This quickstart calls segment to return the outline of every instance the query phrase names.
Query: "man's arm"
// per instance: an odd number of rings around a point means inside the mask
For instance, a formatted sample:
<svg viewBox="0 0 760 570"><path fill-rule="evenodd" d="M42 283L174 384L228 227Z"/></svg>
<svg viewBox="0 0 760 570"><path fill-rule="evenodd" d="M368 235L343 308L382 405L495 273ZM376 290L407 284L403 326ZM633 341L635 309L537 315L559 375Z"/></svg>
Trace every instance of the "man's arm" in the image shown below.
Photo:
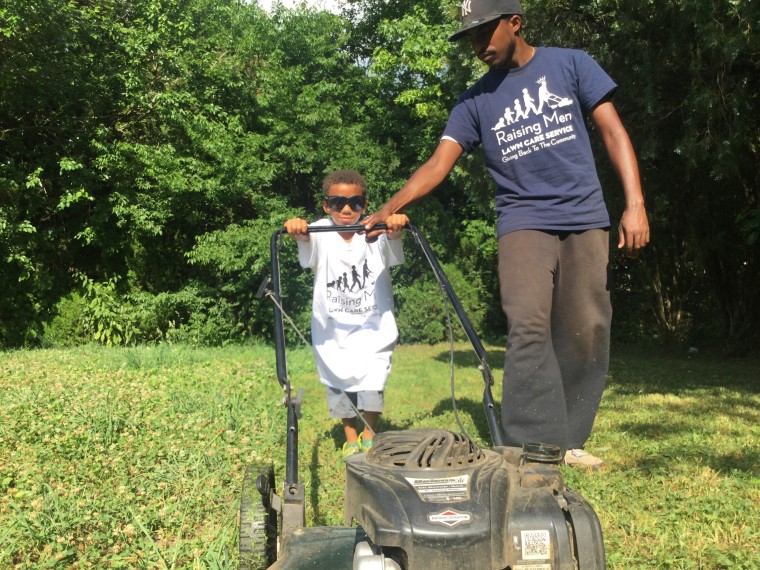
<svg viewBox="0 0 760 570"><path fill-rule="evenodd" d="M650 232L639 175L637 160L629 137L611 101L605 100L592 110L591 117L601 136L611 162L621 181L625 193L626 207L619 225L619 236L618 249L624 249L627 256L635 258L650 241Z"/></svg>
<svg viewBox="0 0 760 570"><path fill-rule="evenodd" d="M445 178L450 172L463 151L462 146L451 140L445 139L440 141L439 145L429 160L416 170L400 190L389 199L380 209L363 220L366 229L370 230L375 224L384 222L390 215L398 213L406 207L418 201L435 189ZM373 238L375 234L369 233L368 237Z"/></svg>

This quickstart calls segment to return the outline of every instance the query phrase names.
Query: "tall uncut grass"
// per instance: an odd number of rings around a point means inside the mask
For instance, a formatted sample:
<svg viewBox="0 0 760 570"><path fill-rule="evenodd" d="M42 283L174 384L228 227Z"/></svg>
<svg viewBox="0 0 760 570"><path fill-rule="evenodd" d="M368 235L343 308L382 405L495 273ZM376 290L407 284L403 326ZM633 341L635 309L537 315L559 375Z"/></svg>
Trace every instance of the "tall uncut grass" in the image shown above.
<svg viewBox="0 0 760 570"><path fill-rule="evenodd" d="M264 346L200 349L178 346L148 348L89 348L0 353L0 568L236 568L238 500L243 470L247 462L272 461L279 479L283 474L285 409L275 376L273 349ZM567 481L593 504L603 527L609 568L753 569L760 567L760 427L760 360L720 360L701 355L673 354L614 349L608 388L588 448L606 459L604 471L587 473L563 468ZM329 417L308 349L300 348L288 352L292 383L305 389L300 450L301 474L306 487L308 525L342 524L344 473L340 460L341 430ZM386 395L386 412L379 429L438 427L459 430L451 405L448 346L398 348ZM489 440L481 406L482 380L467 346L455 347L455 382L460 419L467 432L486 446ZM499 378L503 355L494 348L490 363Z"/></svg>

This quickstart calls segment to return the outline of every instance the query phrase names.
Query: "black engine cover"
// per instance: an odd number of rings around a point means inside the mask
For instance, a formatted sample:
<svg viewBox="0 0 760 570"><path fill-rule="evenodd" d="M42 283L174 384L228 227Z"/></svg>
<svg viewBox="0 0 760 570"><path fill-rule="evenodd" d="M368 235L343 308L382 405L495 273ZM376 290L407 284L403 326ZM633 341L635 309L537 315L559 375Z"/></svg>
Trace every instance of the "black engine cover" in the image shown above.
<svg viewBox="0 0 760 570"><path fill-rule="evenodd" d="M466 436L445 430L408 430L377 434L370 452L352 456L347 463L346 488L346 524L358 522L372 542L408 570L479 568L499 570L588 570L605 568L602 534L596 514L583 498L566 488L558 465L526 461L518 448L481 449Z"/></svg>

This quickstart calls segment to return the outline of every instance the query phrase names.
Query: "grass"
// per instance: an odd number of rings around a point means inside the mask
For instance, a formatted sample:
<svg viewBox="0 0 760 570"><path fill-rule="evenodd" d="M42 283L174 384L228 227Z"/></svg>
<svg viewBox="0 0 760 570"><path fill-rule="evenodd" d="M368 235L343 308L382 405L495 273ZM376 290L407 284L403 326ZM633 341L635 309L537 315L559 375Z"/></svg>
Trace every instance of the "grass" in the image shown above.
<svg viewBox="0 0 760 570"><path fill-rule="evenodd" d="M152 348L87 348L0 353L0 568L236 568L237 503L244 465L261 460L270 460L281 478L284 458L284 415L270 347L251 347L213 349L161 346ZM588 448L604 457L607 464L603 472L587 473L563 469L569 484L593 504L603 527L609 568L755 569L760 558L760 394L760 361L616 348L613 352L609 384ZM340 429L327 415L322 388L315 379L312 358L307 348L289 351L289 367L294 386L305 388L300 451L301 472L306 488L308 525L342 524L343 470L339 460ZM408 346L397 349L380 429L439 427L459 430L450 401L448 346ZM487 444L488 435L481 408L482 379L466 346L456 346L455 379L460 419L472 437ZM503 356L494 348L490 364L499 378Z"/></svg>

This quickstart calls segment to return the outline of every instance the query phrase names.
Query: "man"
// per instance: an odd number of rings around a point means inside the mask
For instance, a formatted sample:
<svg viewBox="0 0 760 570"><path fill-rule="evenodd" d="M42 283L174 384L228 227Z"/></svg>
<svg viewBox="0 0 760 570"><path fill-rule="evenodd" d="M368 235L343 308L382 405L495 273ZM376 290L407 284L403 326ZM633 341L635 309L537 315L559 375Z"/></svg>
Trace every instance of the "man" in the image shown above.
<svg viewBox="0 0 760 570"><path fill-rule="evenodd" d="M398 193L364 223L371 238L371 227L427 195L446 178L460 156L482 144L487 168L497 184L496 196L499 272L502 306L509 324L503 384L502 421L507 444L518 446L531 441L559 445L568 465L599 469L604 461L583 450L597 412L608 371L611 310L607 273L610 223L596 170L584 118L588 116L597 129L625 192L626 207L619 225L618 248L634 258L649 241L649 229L634 151L610 97L617 86L587 53L579 50L531 47L522 36L522 9L518 0L463 0L462 26L449 40L467 36L477 57L490 69L454 106L439 144L432 157L415 172Z"/></svg>

